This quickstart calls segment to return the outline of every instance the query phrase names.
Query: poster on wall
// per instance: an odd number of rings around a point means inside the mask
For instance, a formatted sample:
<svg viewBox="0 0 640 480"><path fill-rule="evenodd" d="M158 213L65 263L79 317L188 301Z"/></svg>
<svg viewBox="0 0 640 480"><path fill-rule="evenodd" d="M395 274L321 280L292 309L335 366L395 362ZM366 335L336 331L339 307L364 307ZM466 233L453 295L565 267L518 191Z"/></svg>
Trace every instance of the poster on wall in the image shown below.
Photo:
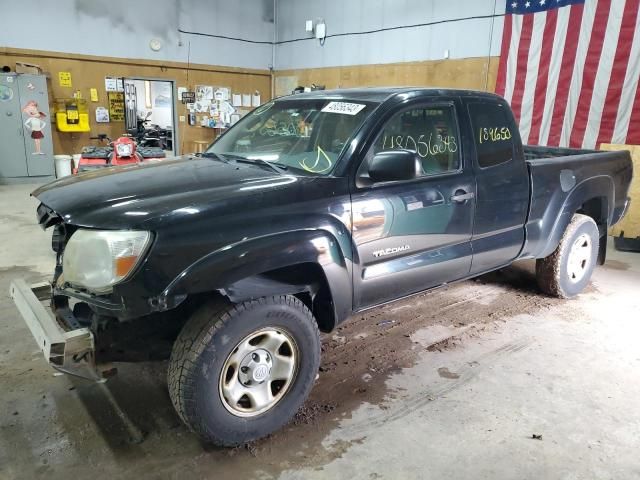
<svg viewBox="0 0 640 480"><path fill-rule="evenodd" d="M105 90L108 92L123 92L124 88L123 79L116 77L105 77Z"/></svg>
<svg viewBox="0 0 640 480"><path fill-rule="evenodd" d="M72 87L72 81L71 72L62 72L62 71L58 73L59 81L59 85L62 87Z"/></svg>
<svg viewBox="0 0 640 480"><path fill-rule="evenodd" d="M108 107L110 120L116 122L123 122L125 118L124 93L120 92L109 92L108 95L109 109Z"/></svg>
<svg viewBox="0 0 640 480"><path fill-rule="evenodd" d="M97 107L95 111L96 122L99 123L108 123L110 120L109 115L109 111L107 108L103 107Z"/></svg>
<svg viewBox="0 0 640 480"><path fill-rule="evenodd" d="M191 104L195 102L195 92L194 92L185 91L181 93L181 100L183 104Z"/></svg>
<svg viewBox="0 0 640 480"><path fill-rule="evenodd" d="M214 90L213 86L200 85L196 85L195 94L196 92L196 99L200 101L203 100L212 100L214 97Z"/></svg>
<svg viewBox="0 0 640 480"><path fill-rule="evenodd" d="M154 82L151 87L151 95L153 103L153 107L164 108L170 108L172 105L172 87L171 83L167 82Z"/></svg>

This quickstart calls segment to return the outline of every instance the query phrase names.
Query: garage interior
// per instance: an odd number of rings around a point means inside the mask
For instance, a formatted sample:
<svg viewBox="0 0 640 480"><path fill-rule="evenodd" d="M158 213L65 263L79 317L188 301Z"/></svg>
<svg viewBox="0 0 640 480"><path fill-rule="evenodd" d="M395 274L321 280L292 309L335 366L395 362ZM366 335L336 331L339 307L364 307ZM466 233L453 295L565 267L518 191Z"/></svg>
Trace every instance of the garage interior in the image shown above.
<svg viewBox="0 0 640 480"><path fill-rule="evenodd" d="M0 0L0 206L0 478L192 478L375 479L640 478L640 323L640 43L640 0L481 1L355 0L136 1L40 0L22 4ZM635 170L625 217L608 231L605 263L596 267L589 285L573 299L558 299L541 292L536 283L536 260L526 259L484 275L356 313L330 333L321 334L321 364L310 395L287 425L262 439L227 449L202 442L181 422L167 391L168 359L116 363L118 374L102 384L55 372L47 363L9 293L11 281L21 277L31 284L50 281L56 265L50 231L41 229L34 217L39 201L29 194L44 184L75 174L83 150L130 133L139 144L161 149L164 161L178 155L194 158L256 108L281 96L335 89L408 86L494 92L506 98L515 114L524 144L608 151L629 151ZM566 52L576 53L570 64Z"/></svg>

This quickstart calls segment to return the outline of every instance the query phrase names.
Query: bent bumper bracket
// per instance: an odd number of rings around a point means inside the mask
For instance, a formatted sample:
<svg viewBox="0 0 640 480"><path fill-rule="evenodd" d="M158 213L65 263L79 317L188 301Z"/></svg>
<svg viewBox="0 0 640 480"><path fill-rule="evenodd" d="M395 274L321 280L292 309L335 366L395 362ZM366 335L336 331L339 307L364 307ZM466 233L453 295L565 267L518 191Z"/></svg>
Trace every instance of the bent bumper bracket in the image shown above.
<svg viewBox="0 0 640 480"><path fill-rule="evenodd" d="M43 301L50 300L52 292L51 285L47 283L42 283L30 286L23 280L18 279L12 281L10 285L10 294L16 306L24 319L46 360L56 370L76 376L98 382L104 382L113 372L113 368L97 368L95 360L95 345L93 333L87 328L80 328L69 330L63 329L54 316L51 310L43 305Z"/></svg>

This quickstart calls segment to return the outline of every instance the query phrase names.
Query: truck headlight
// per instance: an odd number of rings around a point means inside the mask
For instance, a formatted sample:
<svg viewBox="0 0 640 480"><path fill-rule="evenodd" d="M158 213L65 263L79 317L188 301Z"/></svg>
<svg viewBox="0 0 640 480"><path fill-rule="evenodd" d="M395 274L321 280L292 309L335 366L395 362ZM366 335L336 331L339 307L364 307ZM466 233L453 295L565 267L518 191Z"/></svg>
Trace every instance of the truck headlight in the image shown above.
<svg viewBox="0 0 640 480"><path fill-rule="evenodd" d="M104 293L110 291L112 286L126 278L134 269L143 258L151 239L151 233L144 231L104 231L80 229L73 233L66 246L63 256L63 267L64 281L72 285L82 287L97 293Z"/></svg>

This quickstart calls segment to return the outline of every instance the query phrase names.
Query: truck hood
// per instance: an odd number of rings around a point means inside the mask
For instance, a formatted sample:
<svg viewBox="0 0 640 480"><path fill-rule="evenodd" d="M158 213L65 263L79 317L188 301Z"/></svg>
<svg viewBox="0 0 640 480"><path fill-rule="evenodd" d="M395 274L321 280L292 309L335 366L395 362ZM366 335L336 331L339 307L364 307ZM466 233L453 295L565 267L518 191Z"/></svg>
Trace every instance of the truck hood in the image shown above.
<svg viewBox="0 0 640 480"><path fill-rule="evenodd" d="M146 228L152 229L165 222L198 214L228 214L240 208L262 207L291 201L293 195L301 195L305 190L303 185L314 181L314 177L279 174L262 165L232 162L225 163L215 159L196 157L183 157L177 159L138 165L114 167L57 180L36 190L31 194L56 213L67 223L89 228L126 229Z"/></svg>

